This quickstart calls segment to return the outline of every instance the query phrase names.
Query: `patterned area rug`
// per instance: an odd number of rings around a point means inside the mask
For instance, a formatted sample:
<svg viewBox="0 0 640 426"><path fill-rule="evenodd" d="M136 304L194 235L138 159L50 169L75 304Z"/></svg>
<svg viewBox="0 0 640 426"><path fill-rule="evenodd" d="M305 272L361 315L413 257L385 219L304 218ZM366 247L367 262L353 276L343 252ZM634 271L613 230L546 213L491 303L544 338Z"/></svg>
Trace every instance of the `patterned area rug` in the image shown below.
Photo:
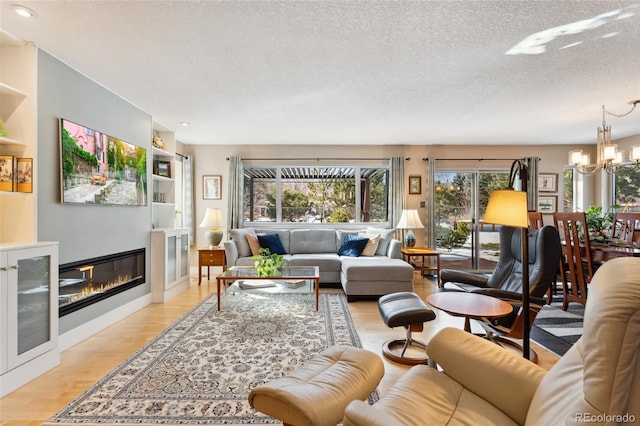
<svg viewBox="0 0 640 426"><path fill-rule="evenodd" d="M579 339L583 332L583 328L584 306L576 303L571 303L567 311L561 309L562 303L553 301L551 305L545 305L536 317L531 332L531 338L538 343L555 353L561 356Z"/></svg>
<svg viewBox="0 0 640 426"><path fill-rule="evenodd" d="M217 311L215 294L201 303L62 410L44 424L182 424L186 425L201 424L267 424L282 423L252 409L247 402L248 392L255 386L287 374L302 365L313 355L334 344L343 344L362 347L342 291L322 290L319 311L315 312L313 294L225 294L222 299L222 311ZM375 392L370 401L378 399Z"/></svg>

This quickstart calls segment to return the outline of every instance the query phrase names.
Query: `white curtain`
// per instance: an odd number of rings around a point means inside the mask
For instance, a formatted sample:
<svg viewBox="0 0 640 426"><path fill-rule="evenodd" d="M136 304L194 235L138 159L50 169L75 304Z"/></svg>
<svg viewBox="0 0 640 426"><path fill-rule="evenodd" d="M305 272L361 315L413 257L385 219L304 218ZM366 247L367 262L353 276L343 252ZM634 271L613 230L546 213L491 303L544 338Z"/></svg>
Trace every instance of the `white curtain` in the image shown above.
<svg viewBox="0 0 640 426"><path fill-rule="evenodd" d="M191 245L195 242L194 235L194 223L193 194L193 173L192 156L188 155L182 157L182 186L183 202L182 211L183 226L189 228L189 239Z"/></svg>
<svg viewBox="0 0 640 426"><path fill-rule="evenodd" d="M227 235L230 230L241 228L243 224L243 168L242 159L239 157L230 157L229 160L230 163L229 168L228 205L227 226Z"/></svg>
<svg viewBox="0 0 640 426"><path fill-rule="evenodd" d="M400 219L405 204L405 159L402 157L392 157L390 160L390 167L389 206L389 220L390 228L395 228Z"/></svg>
<svg viewBox="0 0 640 426"><path fill-rule="evenodd" d="M424 220L425 230L425 246L427 247L436 248L435 225L435 175L436 161L434 157L430 157L426 159L426 174L425 201L426 208Z"/></svg>

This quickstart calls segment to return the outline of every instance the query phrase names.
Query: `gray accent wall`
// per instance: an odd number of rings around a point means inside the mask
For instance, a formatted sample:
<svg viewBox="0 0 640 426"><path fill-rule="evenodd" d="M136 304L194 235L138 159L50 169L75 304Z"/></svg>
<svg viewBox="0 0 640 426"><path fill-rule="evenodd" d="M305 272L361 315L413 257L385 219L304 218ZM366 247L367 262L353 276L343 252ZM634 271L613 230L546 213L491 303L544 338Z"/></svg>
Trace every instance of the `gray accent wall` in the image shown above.
<svg viewBox="0 0 640 426"><path fill-rule="evenodd" d="M150 265L151 189L149 185L147 206L138 207L128 206L72 205L61 203L59 120L63 118L104 133L127 142L147 149L147 174L151 183L151 161L152 117L146 113L49 54L39 49L37 63L38 72L37 117L38 125L36 166L37 224L37 240L42 241L58 241L60 264L141 248L146 248L146 283L63 317L60 322L60 334L64 333L150 292Z"/></svg>

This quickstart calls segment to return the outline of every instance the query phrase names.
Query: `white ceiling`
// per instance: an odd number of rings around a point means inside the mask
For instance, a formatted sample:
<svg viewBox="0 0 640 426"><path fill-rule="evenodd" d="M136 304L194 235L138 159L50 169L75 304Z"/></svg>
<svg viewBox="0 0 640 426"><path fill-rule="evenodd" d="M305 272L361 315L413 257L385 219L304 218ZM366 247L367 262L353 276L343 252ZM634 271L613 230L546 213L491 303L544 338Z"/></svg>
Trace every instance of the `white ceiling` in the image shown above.
<svg viewBox="0 0 640 426"><path fill-rule="evenodd" d="M640 98L640 1L300 1L55 1L0 0L0 23L3 29L37 45L152 115L155 120L176 131L177 139L188 144L541 144L594 143L597 126L601 123L601 105L618 114L629 111L628 101ZM640 133L640 108L624 118L607 117L614 139ZM540 35L527 50L543 50L537 54L505 54L529 36L555 27L563 27ZM37 12L33 19L20 18L11 8L16 2ZM180 125L183 120L192 123L188 128Z"/></svg>

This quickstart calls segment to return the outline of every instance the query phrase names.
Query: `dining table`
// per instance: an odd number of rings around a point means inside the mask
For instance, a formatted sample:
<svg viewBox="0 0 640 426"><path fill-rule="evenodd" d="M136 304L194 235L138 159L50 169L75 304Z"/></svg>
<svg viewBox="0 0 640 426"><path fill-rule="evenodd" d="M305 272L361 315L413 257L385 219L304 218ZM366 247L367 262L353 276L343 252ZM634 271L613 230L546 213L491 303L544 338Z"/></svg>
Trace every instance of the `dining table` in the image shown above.
<svg viewBox="0 0 640 426"><path fill-rule="evenodd" d="M605 243L590 242L591 256L592 262L604 262L619 257L640 257L640 246L627 244Z"/></svg>

